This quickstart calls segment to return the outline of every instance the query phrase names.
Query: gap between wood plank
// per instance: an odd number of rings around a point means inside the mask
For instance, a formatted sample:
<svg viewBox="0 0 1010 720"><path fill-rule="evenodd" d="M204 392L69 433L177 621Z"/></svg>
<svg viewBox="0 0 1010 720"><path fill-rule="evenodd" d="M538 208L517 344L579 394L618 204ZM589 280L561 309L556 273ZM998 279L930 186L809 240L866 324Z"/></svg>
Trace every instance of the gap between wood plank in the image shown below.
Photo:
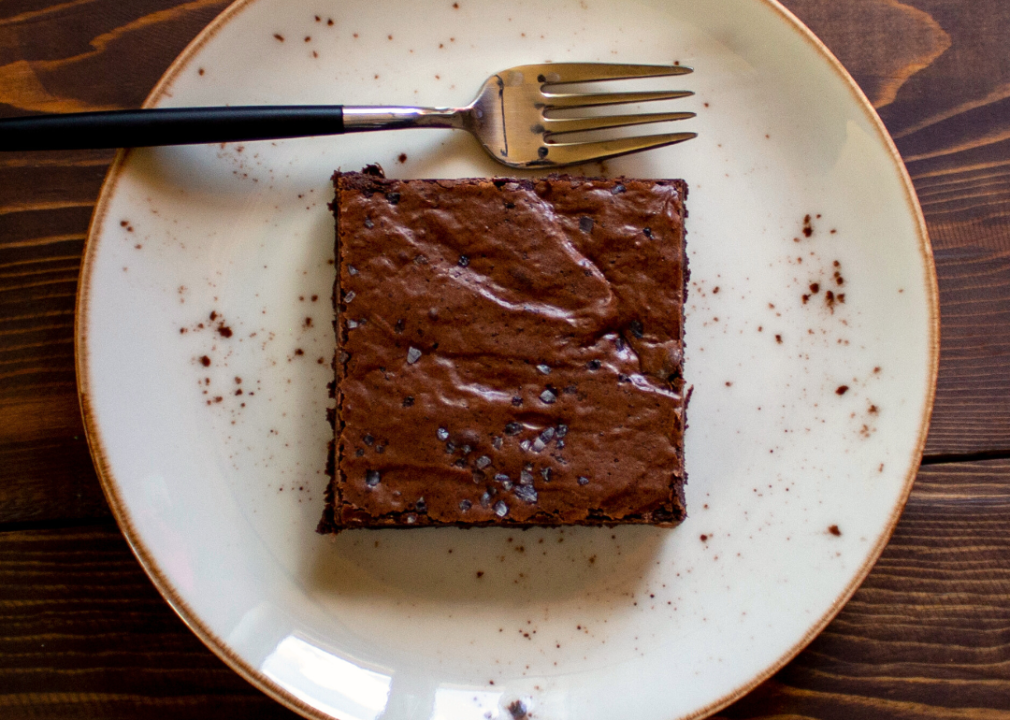
<svg viewBox="0 0 1010 720"><path fill-rule="evenodd" d="M944 453L924 455L921 461L922 466L954 463L971 462L990 460L1010 459L1010 449L997 449L999 450L984 451L960 454L958 453Z"/></svg>
<svg viewBox="0 0 1010 720"><path fill-rule="evenodd" d="M47 520L0 523L0 533L42 530L60 530L76 528L99 527L119 528L112 517L91 517L87 518L69 519L63 518Z"/></svg>

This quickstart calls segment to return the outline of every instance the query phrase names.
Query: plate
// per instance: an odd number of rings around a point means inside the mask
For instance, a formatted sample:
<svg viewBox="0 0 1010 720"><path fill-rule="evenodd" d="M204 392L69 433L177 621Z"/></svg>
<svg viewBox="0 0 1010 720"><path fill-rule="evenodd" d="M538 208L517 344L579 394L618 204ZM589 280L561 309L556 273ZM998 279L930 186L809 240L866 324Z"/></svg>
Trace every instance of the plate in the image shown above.
<svg viewBox="0 0 1010 720"><path fill-rule="evenodd" d="M783 8L766 0L543 0L503 4L483 0L248 0L226 10L177 60L149 99L148 105L311 103L448 105L465 102L489 73L514 65L549 60L683 62L697 71L674 81L697 94L676 104L699 115L679 127L700 133L689 143L580 169L585 174L686 178L690 184L687 374L694 387L687 441L689 519L678 528L356 531L329 538L315 535L325 484L333 264L330 173L379 162L395 177L487 176L503 172L465 135L423 130L342 137L130 151L117 157L90 228L79 297L77 344L81 400L94 459L117 520L155 585L199 637L243 677L305 716L361 720L506 718L667 720L703 717L739 697L785 664L828 623L863 579L887 542L910 489L925 440L938 363L938 317L935 275L922 217L900 159L870 105L828 51Z"/></svg>

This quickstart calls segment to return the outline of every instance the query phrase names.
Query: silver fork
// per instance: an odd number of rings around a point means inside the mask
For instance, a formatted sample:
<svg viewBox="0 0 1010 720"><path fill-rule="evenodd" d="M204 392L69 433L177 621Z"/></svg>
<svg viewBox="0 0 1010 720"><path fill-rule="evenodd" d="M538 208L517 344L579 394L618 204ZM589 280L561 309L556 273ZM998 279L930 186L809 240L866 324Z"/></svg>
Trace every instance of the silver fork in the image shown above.
<svg viewBox="0 0 1010 720"><path fill-rule="evenodd" d="M600 160L682 142L697 136L693 131L596 140L566 141L564 136L691 118L693 112L676 112L558 117L559 111L676 99L692 95L691 91L649 91L597 93L564 93L564 85L682 75L693 71L683 66L588 63L547 63L514 67L494 74L485 81L475 100L465 107L450 108L312 105L308 106L247 106L153 109L35 116L0 120L0 151L132 147L246 141L423 127L462 129L471 133L494 160L515 168L548 168Z"/></svg>

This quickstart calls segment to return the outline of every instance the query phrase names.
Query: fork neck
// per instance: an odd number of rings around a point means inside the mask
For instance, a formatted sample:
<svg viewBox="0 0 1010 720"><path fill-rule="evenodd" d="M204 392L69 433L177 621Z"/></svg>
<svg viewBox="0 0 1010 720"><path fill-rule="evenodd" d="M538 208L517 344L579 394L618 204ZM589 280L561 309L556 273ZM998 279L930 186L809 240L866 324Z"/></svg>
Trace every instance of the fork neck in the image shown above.
<svg viewBox="0 0 1010 720"><path fill-rule="evenodd" d="M463 129L466 109L450 108L435 108L396 106L343 106L343 123L345 132L356 132L421 127L450 128Z"/></svg>

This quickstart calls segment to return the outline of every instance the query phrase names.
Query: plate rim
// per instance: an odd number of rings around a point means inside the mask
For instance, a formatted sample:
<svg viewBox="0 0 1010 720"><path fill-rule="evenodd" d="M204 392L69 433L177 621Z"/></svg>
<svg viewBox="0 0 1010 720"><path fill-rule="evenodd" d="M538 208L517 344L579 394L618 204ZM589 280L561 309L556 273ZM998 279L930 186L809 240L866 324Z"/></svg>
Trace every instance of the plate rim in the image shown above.
<svg viewBox="0 0 1010 720"><path fill-rule="evenodd" d="M105 451L105 447L90 396L87 311L100 228L131 150L120 149L106 174L87 230L75 305L74 342L77 389L85 434L95 470L114 519L137 560L164 600L200 641L237 674L280 704L313 720L335 720L333 716L308 704L249 664L222 638L212 631L177 591L142 540L119 493L119 485ZM885 530L854 575L821 617L784 653L761 672L709 704L675 720L701 720L739 700L788 664L830 624L866 579L890 541L906 505L919 469L934 406L939 365L940 331L939 289L933 253L925 219L910 176L891 135L868 98L836 56L800 19L777 0L751 0L766 6L822 56L848 89L888 151L891 161L898 171L908 211L914 219L919 248L924 264L929 321L928 334L929 356L925 406L903 487L885 526ZM154 108L193 59L194 55L237 15L258 0L235 0L198 33L170 64L143 103L142 108Z"/></svg>

